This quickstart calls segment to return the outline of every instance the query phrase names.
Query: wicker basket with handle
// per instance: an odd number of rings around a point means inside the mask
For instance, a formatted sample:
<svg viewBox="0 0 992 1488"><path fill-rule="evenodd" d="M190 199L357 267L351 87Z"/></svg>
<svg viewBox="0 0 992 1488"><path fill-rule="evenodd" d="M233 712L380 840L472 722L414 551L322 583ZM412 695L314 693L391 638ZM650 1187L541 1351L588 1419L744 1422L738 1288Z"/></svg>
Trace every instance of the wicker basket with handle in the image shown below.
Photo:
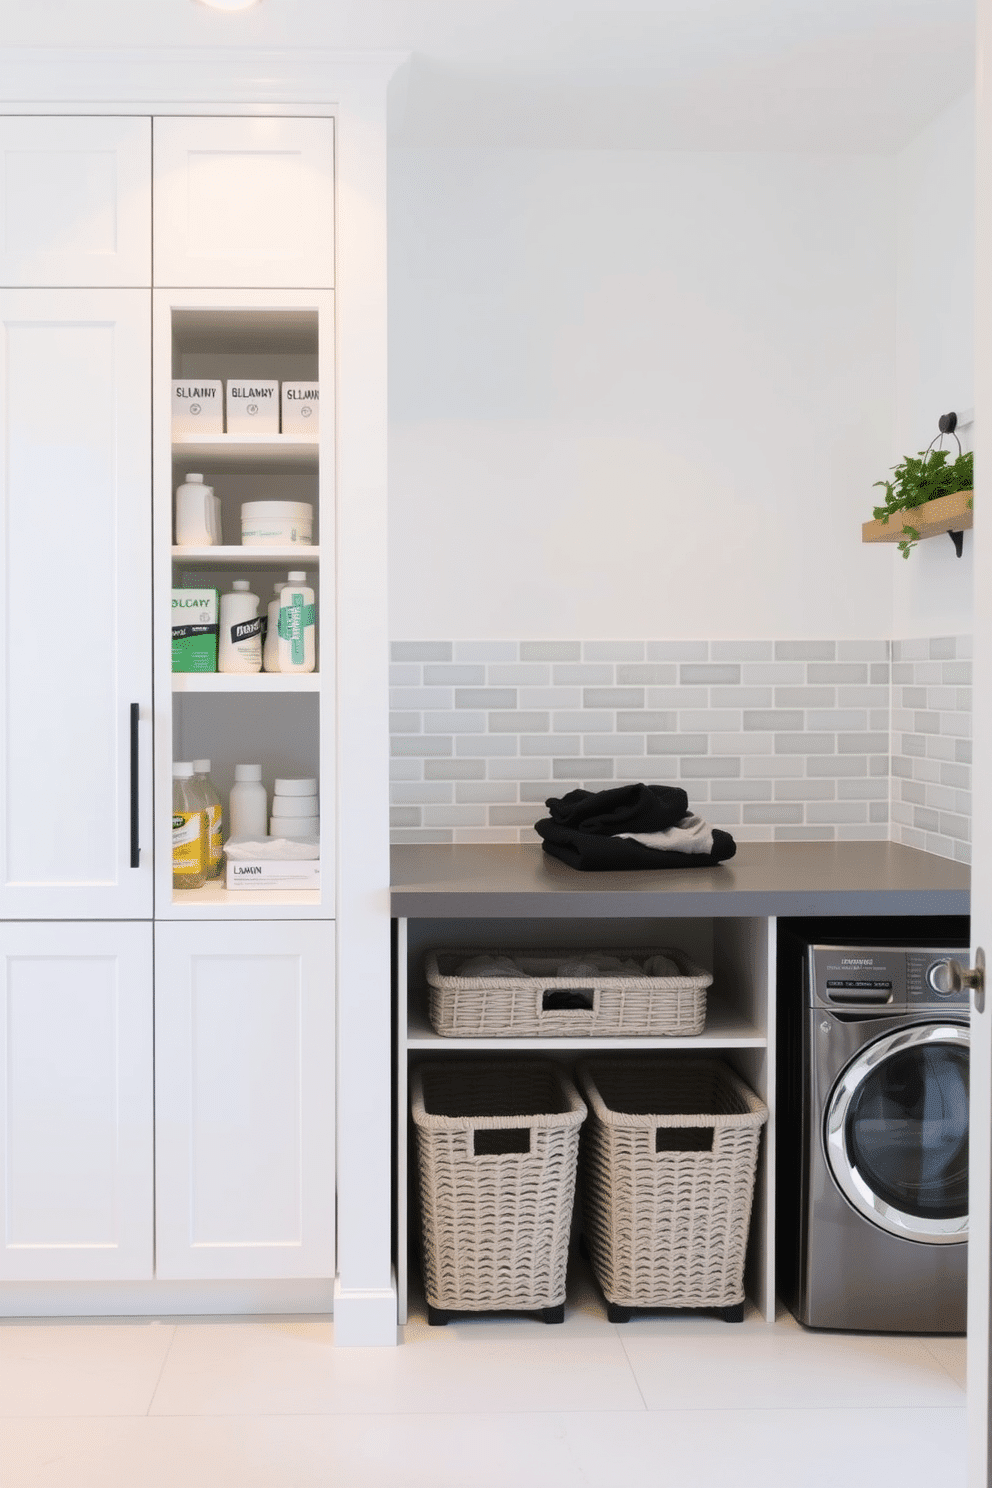
<svg viewBox="0 0 992 1488"><path fill-rule="evenodd" d="M411 1072L411 1111L415 1129L422 1228L422 1258L428 1307L442 1311L522 1310L559 1309L564 1302L567 1255L575 1188L579 1129L588 1111L572 1081L551 1062L504 1059L485 1062L449 1060L418 1066Z"/></svg>
<svg viewBox="0 0 992 1488"><path fill-rule="evenodd" d="M471 948L429 950L423 967L430 990L429 1017L435 1032L448 1037L546 1036L557 1037L628 1035L663 1036L694 1036L704 1032L707 990L713 978L678 949L624 949L616 950L513 950L502 952L520 967L520 976L464 975L459 968L472 959L492 953ZM608 955L640 963L640 974L562 975L563 964L586 958L601 958ZM664 958L675 965L678 974L660 973L655 958Z"/></svg>
<svg viewBox="0 0 992 1488"><path fill-rule="evenodd" d="M576 1076L591 1112L583 1134L582 1173L583 1218L594 1271L608 1302L619 1308L735 1308L744 1301L743 1274L761 1129L768 1109L731 1068L718 1059L671 1053L648 1057L590 1059L579 1063Z"/></svg>

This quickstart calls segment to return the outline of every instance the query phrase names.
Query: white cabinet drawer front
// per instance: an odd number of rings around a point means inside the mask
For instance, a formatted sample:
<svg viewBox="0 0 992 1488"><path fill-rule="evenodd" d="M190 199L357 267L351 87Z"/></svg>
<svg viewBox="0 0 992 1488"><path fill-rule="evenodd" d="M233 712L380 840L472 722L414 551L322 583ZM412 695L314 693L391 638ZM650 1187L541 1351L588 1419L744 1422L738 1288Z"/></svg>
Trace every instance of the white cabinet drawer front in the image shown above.
<svg viewBox="0 0 992 1488"><path fill-rule="evenodd" d="M154 121L154 172L155 218L154 277L156 285L178 287L327 287L333 283L333 123L326 118L160 118Z"/></svg>
<svg viewBox="0 0 992 1488"><path fill-rule="evenodd" d="M47 117L0 118L0 284L11 286L149 286L151 281L151 122L149 118Z"/></svg>
<svg viewBox="0 0 992 1488"><path fill-rule="evenodd" d="M0 1121L3 1213L0 1273L5 1279L148 1279L152 1273L152 934L150 924L86 925L5 924L0 927L0 969L3 1005Z"/></svg>
<svg viewBox="0 0 992 1488"><path fill-rule="evenodd" d="M0 409L3 619L0 763L6 804L0 829L0 913L12 917L147 916L151 913L150 757L142 774L140 812L145 827L144 861L131 868L131 704L139 704L140 731L151 734L150 577L150 426L146 389L149 348L148 293L141 291L0 291Z"/></svg>
<svg viewBox="0 0 992 1488"><path fill-rule="evenodd" d="M333 1275L333 925L309 923L290 925L160 925L157 930L156 1025L157 1272L160 1277L310 1277Z"/></svg>

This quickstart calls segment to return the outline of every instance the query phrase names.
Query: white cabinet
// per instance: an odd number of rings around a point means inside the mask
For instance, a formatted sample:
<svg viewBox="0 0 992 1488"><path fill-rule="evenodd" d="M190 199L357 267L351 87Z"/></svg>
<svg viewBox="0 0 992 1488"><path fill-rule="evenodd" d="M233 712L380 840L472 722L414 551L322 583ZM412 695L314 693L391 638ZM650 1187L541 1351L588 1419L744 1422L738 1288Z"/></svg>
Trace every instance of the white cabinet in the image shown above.
<svg viewBox="0 0 992 1488"><path fill-rule="evenodd" d="M5 807L0 819L0 916L12 918L139 918L152 916L150 441L148 370L150 358L149 294L140 290L0 289L0 526L4 533L2 663L5 681L0 698L0 771Z"/></svg>
<svg viewBox="0 0 992 1488"><path fill-rule="evenodd" d="M331 923L304 922L293 924L165 924L158 928L156 942L156 1155L157 1275L161 1278L328 1278L334 1274L334 929Z"/></svg>
<svg viewBox="0 0 992 1488"><path fill-rule="evenodd" d="M138 117L0 117L0 284L10 286L148 286L151 281L151 196L150 119Z"/></svg>
<svg viewBox="0 0 992 1488"><path fill-rule="evenodd" d="M0 923L0 1202L4 1213L0 1239L0 1280L115 1280L151 1278L153 1265L152 932L150 924L117 923L36 925Z"/></svg>
<svg viewBox="0 0 992 1488"><path fill-rule="evenodd" d="M155 283L160 286L213 287L329 287L334 283L333 182L333 125L330 119L214 117L173 117L154 120Z"/></svg>

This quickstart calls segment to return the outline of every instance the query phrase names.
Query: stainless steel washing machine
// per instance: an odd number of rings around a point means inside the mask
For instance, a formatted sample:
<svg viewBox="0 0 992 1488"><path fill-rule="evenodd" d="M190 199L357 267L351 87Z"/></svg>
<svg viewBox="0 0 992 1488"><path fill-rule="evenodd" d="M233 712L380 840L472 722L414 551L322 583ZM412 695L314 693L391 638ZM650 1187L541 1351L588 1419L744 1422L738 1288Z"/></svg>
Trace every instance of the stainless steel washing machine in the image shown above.
<svg viewBox="0 0 992 1488"><path fill-rule="evenodd" d="M800 1322L812 1327L846 1330L957 1333L965 1330L968 1205L968 992L946 990L948 958L968 959L962 946L869 945L853 941L804 940L780 939L780 997L782 1077L779 1086L778 1239L781 1295Z"/></svg>

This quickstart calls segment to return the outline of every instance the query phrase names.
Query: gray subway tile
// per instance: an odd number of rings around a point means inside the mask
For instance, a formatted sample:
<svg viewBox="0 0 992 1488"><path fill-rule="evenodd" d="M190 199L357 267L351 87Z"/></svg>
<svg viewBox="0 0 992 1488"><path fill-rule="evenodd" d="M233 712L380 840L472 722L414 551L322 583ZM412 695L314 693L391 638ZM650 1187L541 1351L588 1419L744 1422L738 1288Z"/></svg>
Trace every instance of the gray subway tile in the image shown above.
<svg viewBox="0 0 992 1488"><path fill-rule="evenodd" d="M709 653L709 645L707 641L648 641L646 647L646 657L648 661L706 661Z"/></svg>
<svg viewBox="0 0 992 1488"><path fill-rule="evenodd" d="M460 804L475 803L491 804L516 802L518 798L518 789L514 782L501 783L489 780L459 782L454 788L455 801Z"/></svg>
<svg viewBox="0 0 992 1488"><path fill-rule="evenodd" d="M696 778L708 779L721 778L738 778L741 773L741 762L739 758L712 756L703 757L684 757L680 759L680 776L685 779Z"/></svg>
<svg viewBox="0 0 992 1488"><path fill-rule="evenodd" d="M803 820L803 806L799 804L770 803L766 804L756 803L744 804L743 819L746 823L755 823L776 825L783 824L800 824Z"/></svg>
<svg viewBox="0 0 992 1488"><path fill-rule="evenodd" d="M866 710L840 709L830 710L811 710L807 713L806 726L811 730L858 730L867 731L868 718Z"/></svg>
<svg viewBox="0 0 992 1488"><path fill-rule="evenodd" d="M417 759L409 758L394 758L389 759L389 781L410 781L421 780L423 772L423 762Z"/></svg>
<svg viewBox="0 0 992 1488"><path fill-rule="evenodd" d="M543 711L519 711L495 711L488 714L489 731L495 733L515 733L547 731L550 727L550 715Z"/></svg>
<svg viewBox="0 0 992 1488"><path fill-rule="evenodd" d="M708 736L704 734L697 735L674 733L648 734L646 742L647 754L668 755L694 754L705 755L708 750Z"/></svg>
<svg viewBox="0 0 992 1488"><path fill-rule="evenodd" d="M395 805L419 805L427 803L433 804L451 801L453 789L452 783L437 783L411 782L392 785L390 791L390 800Z"/></svg>
<svg viewBox="0 0 992 1488"><path fill-rule="evenodd" d="M430 664L424 667L424 683L428 685L453 687L459 685L483 685L486 680L486 668L482 665Z"/></svg>
<svg viewBox="0 0 992 1488"><path fill-rule="evenodd" d="M792 779L775 782L775 799L797 801L830 800L835 799L836 788L834 780L825 779Z"/></svg>
<svg viewBox="0 0 992 1488"><path fill-rule="evenodd" d="M836 689L828 686L789 686L776 688L774 695L775 707L783 708L829 707L834 705L836 700Z"/></svg>
<svg viewBox="0 0 992 1488"><path fill-rule="evenodd" d="M679 717L679 726L688 731L705 731L710 733L740 732L742 717L741 711L726 709L721 710L711 709L703 710L681 710ZM721 740L721 749L725 750Z"/></svg>
<svg viewBox="0 0 992 1488"><path fill-rule="evenodd" d="M710 659L715 662L747 661L752 662L771 662L773 658L773 643L769 640L726 640L724 641L712 641L710 645Z"/></svg>
<svg viewBox="0 0 992 1488"><path fill-rule="evenodd" d="M471 827L455 828L453 841L457 844L515 844L521 840L521 829L512 827L493 827Z"/></svg>
<svg viewBox="0 0 992 1488"><path fill-rule="evenodd" d="M775 642L775 656L777 660L791 660L832 662L836 654L836 642L828 640L780 640Z"/></svg>
<svg viewBox="0 0 992 1488"><path fill-rule="evenodd" d="M878 824L887 823L889 819L889 804L887 800L880 800L868 802L868 817L869 823Z"/></svg>
<svg viewBox="0 0 992 1488"><path fill-rule="evenodd" d="M563 784L573 788L578 784L579 777L568 777L565 782L536 781L530 780L522 782L519 787L519 795L522 802L538 803L544 805L547 800L558 798L564 793ZM535 819L547 812L535 812Z"/></svg>
<svg viewBox="0 0 992 1488"><path fill-rule="evenodd" d="M970 789L972 784L972 773L970 767L951 763L943 763L939 766L941 783L960 789Z"/></svg>
<svg viewBox="0 0 992 1488"><path fill-rule="evenodd" d="M419 687L423 679L423 667L418 664L390 664L389 669L389 685L393 687L402 686Z"/></svg>
<svg viewBox="0 0 992 1488"><path fill-rule="evenodd" d="M581 643L577 641L521 641L519 659L524 662L578 662L581 658Z"/></svg>
<svg viewBox="0 0 992 1488"><path fill-rule="evenodd" d="M583 644L583 660L590 662L638 662L643 660L645 655L645 643L641 641L588 641Z"/></svg>
<svg viewBox="0 0 992 1488"><path fill-rule="evenodd" d="M709 702L713 708L733 708L738 709L771 707L773 702L773 690L769 687L718 687L710 689Z"/></svg>
<svg viewBox="0 0 992 1488"><path fill-rule="evenodd" d="M484 680L491 686L547 686L550 681L551 667L545 664L510 663L512 664L491 664L487 669L487 674Z"/></svg>
<svg viewBox="0 0 992 1488"><path fill-rule="evenodd" d="M450 805L427 806L423 808L424 818L423 824L428 827L484 826L486 822L486 807L481 805Z"/></svg>
<svg viewBox="0 0 992 1488"><path fill-rule="evenodd" d="M882 708L890 708L890 692L888 687L868 684L863 686L842 686L837 689L836 704L831 703L826 706Z"/></svg>
<svg viewBox="0 0 992 1488"><path fill-rule="evenodd" d="M582 735L582 749L584 754L590 757L602 755L608 755L615 758L623 756L645 755L645 735L632 733L623 735L612 733L606 735L596 732Z"/></svg>
<svg viewBox="0 0 992 1488"><path fill-rule="evenodd" d="M972 764L972 751L973 747L971 739L956 739L954 745L954 759L956 762Z"/></svg>
<svg viewBox="0 0 992 1488"><path fill-rule="evenodd" d="M848 684L865 683L869 681L868 666L862 663L842 663L810 662L807 667L807 681L811 684Z"/></svg>
<svg viewBox="0 0 992 1488"><path fill-rule="evenodd" d="M916 711L914 718L914 731L919 734L940 734L940 719L937 714L924 711Z"/></svg>
<svg viewBox="0 0 992 1488"><path fill-rule="evenodd" d="M452 752L452 739L448 737L417 735L419 736L392 736L390 743L391 754L398 756L449 756Z"/></svg>
<svg viewBox="0 0 992 1488"><path fill-rule="evenodd" d="M514 688L459 687L455 689L454 698L455 707L467 709L515 709L517 704L517 692Z"/></svg>
<svg viewBox="0 0 992 1488"><path fill-rule="evenodd" d="M775 686L800 685L805 681L805 666L801 663L790 663L776 662L767 664L744 664L742 668L742 680L745 685L760 685L767 684Z"/></svg>
<svg viewBox="0 0 992 1488"><path fill-rule="evenodd" d="M890 642L884 639L838 640L837 647L837 661L850 661L888 662Z"/></svg>
<svg viewBox="0 0 992 1488"><path fill-rule="evenodd" d="M898 644L901 660L915 662L929 657L929 641L922 638L910 638L901 640Z"/></svg>
<svg viewBox="0 0 992 1488"><path fill-rule="evenodd" d="M879 732L865 732L861 733L838 733L837 738L837 749L839 753L884 754L888 755L890 742L888 733Z"/></svg>
<svg viewBox="0 0 992 1488"><path fill-rule="evenodd" d="M741 682L741 669L739 664L721 663L682 663L679 672L679 682L683 685L701 684L706 685L735 685Z"/></svg>
<svg viewBox="0 0 992 1488"><path fill-rule="evenodd" d="M677 714L672 712L649 711L641 709L630 712L622 711L617 713L616 722L617 732L623 732L674 731L677 726Z"/></svg>
<svg viewBox="0 0 992 1488"><path fill-rule="evenodd" d="M706 708L709 696L709 689L702 687L648 687L644 693L647 708Z"/></svg>
<svg viewBox="0 0 992 1488"><path fill-rule="evenodd" d="M538 755L579 754L581 746L580 738L575 735L550 734L544 735L521 735L519 742L521 755Z"/></svg>
<svg viewBox="0 0 992 1488"><path fill-rule="evenodd" d="M616 666L616 680L618 685L634 685L638 686L674 684L677 680L677 667L673 664L668 665L656 663L622 663Z"/></svg>
<svg viewBox="0 0 992 1488"><path fill-rule="evenodd" d="M835 829L829 826L804 824L799 826L786 825L774 827L774 841L831 841L835 839Z"/></svg>
<svg viewBox="0 0 992 1488"><path fill-rule="evenodd" d="M454 643L454 661L461 663L478 663L485 664L501 662L510 663L516 661L518 653L518 643L514 641L459 641Z"/></svg>
<svg viewBox="0 0 992 1488"><path fill-rule="evenodd" d="M424 733L476 734L486 732L486 715L481 712L452 712L446 711L436 712L428 711L423 714Z"/></svg>
<svg viewBox="0 0 992 1488"><path fill-rule="evenodd" d="M774 734L774 752L780 754L833 754L835 749L834 736L830 734L818 733L783 732Z"/></svg>
<svg viewBox="0 0 992 1488"><path fill-rule="evenodd" d="M749 709L743 713L743 729L748 730L775 731L790 730L802 730L804 721L802 711L793 711L781 709L753 710Z"/></svg>
<svg viewBox="0 0 992 1488"><path fill-rule="evenodd" d="M552 712L552 729L559 732L569 732L611 734L615 731L615 716L613 712L576 709L572 710L556 711Z"/></svg>
<svg viewBox="0 0 992 1488"><path fill-rule="evenodd" d="M423 687L410 688L396 687L390 690L390 706L397 710L447 709L452 706L453 693L451 688Z"/></svg>
<svg viewBox="0 0 992 1488"><path fill-rule="evenodd" d="M512 734L504 735L487 735L469 734L457 739L455 743L455 754L479 758L514 756L518 753L516 736Z"/></svg>
<svg viewBox="0 0 992 1488"><path fill-rule="evenodd" d="M945 661L941 669L941 677L943 682L950 685L971 685L973 680L972 671L972 662L968 660Z"/></svg>
<svg viewBox="0 0 992 1488"><path fill-rule="evenodd" d="M742 758L742 775L746 778L757 778L780 779L801 777L804 770L804 759L799 756L785 756L762 755Z"/></svg>
<svg viewBox="0 0 992 1488"><path fill-rule="evenodd" d="M421 714L417 711L412 712L389 712L389 731L393 734L406 734L419 733L421 729Z"/></svg>
<svg viewBox="0 0 992 1488"><path fill-rule="evenodd" d="M425 779L438 781L443 780L480 780L485 778L486 770L485 762L480 759L460 759L432 760L425 760L424 769Z"/></svg>
<svg viewBox="0 0 992 1488"><path fill-rule="evenodd" d="M809 802L806 807L806 819L810 824L825 823L837 824L844 823L865 822L867 818L867 803L856 801L837 801L832 803Z"/></svg>
<svg viewBox="0 0 992 1488"><path fill-rule="evenodd" d="M842 779L837 782L837 799L848 800L889 800L890 783L888 779L855 778L848 780Z"/></svg>
<svg viewBox="0 0 992 1488"><path fill-rule="evenodd" d="M833 755L806 758L806 776L811 777L835 777L833 778L864 776L868 774L868 762L865 756L842 756Z"/></svg>
<svg viewBox="0 0 992 1488"><path fill-rule="evenodd" d="M415 806L392 806L389 811L389 827L420 827L422 824L420 808Z"/></svg>
<svg viewBox="0 0 992 1488"><path fill-rule="evenodd" d="M594 685L607 686L612 685L615 679L615 667L611 664L605 663L593 664L582 663L555 665L552 670L552 680L555 685Z"/></svg>
<svg viewBox="0 0 992 1488"><path fill-rule="evenodd" d="M867 727L870 732L882 732L889 733L891 722L889 710L884 708L873 708L868 711Z"/></svg>
<svg viewBox="0 0 992 1488"><path fill-rule="evenodd" d="M580 709L582 701L581 689L561 687L523 687L518 690L518 706L523 710L540 709Z"/></svg>
<svg viewBox="0 0 992 1488"><path fill-rule="evenodd" d="M452 660L452 646L451 642L435 641L424 642L410 641L391 643L391 659L395 662L445 662Z"/></svg>
<svg viewBox="0 0 992 1488"><path fill-rule="evenodd" d="M533 804L524 803L513 805L505 805L495 804L490 806L488 815L490 824L494 826L532 826L536 818L543 813L535 810Z"/></svg>
<svg viewBox="0 0 992 1488"><path fill-rule="evenodd" d="M957 655L956 637L936 637L930 639L929 648L929 659L946 660L954 660Z"/></svg>
<svg viewBox="0 0 992 1488"><path fill-rule="evenodd" d="M488 777L495 780L514 780L524 782L539 780L550 781L551 773L550 760L533 758L519 759L491 759L488 764Z"/></svg>
<svg viewBox="0 0 992 1488"><path fill-rule="evenodd" d="M920 830L935 832L939 830L939 817L937 811L924 807L915 807L913 814L913 825Z"/></svg>
<svg viewBox="0 0 992 1488"><path fill-rule="evenodd" d="M715 780L710 783L710 801L770 801L772 794L772 782L768 780L747 780L738 778L731 781Z"/></svg>
<svg viewBox="0 0 992 1488"><path fill-rule="evenodd" d="M578 779L583 778L612 779L614 771L614 762L612 758L580 757L556 758L552 760L552 774L554 779Z"/></svg>
<svg viewBox="0 0 992 1488"><path fill-rule="evenodd" d="M633 687L619 687L603 688L585 687L583 691L583 706L590 709L603 708L638 708L644 705L644 689Z"/></svg>
<svg viewBox="0 0 992 1488"><path fill-rule="evenodd" d="M774 735L770 733L754 732L748 734L722 730L712 736L712 747L724 755L733 753L742 755L763 754L771 754Z"/></svg>
<svg viewBox="0 0 992 1488"><path fill-rule="evenodd" d="M943 835L962 840L970 840L970 820L964 816L942 811L940 815L940 821L939 830Z"/></svg>
<svg viewBox="0 0 992 1488"><path fill-rule="evenodd" d="M960 635L956 637L957 646L956 650L958 658L972 658L973 654L973 635L969 634Z"/></svg>

